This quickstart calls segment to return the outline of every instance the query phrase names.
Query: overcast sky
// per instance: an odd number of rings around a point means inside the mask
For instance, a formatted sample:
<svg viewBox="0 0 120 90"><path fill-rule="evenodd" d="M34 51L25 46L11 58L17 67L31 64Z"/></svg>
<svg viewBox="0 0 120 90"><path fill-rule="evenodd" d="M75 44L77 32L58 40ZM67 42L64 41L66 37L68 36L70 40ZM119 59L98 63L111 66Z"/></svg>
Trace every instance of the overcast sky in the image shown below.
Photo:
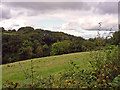
<svg viewBox="0 0 120 90"><path fill-rule="evenodd" d="M2 8L2 19L0 22L0 27L4 27L6 29L16 29L16 30L21 27L27 26L31 26L35 28L40 28L53 31L60 31L77 36L81 36L87 39L87 38L91 38L95 37L99 28L99 24L97 23L101 22L101 34L105 36L110 32L104 30L108 30L112 28L112 31L114 31L118 30L118 3L116 2L4 2L0 4L0 8Z"/></svg>

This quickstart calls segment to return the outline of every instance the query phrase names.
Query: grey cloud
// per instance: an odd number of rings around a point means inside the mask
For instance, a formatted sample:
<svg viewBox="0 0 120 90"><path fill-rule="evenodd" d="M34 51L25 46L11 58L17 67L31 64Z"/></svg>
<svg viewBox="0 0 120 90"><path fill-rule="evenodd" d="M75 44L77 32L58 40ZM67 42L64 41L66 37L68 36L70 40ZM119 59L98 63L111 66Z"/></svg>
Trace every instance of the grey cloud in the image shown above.
<svg viewBox="0 0 120 90"><path fill-rule="evenodd" d="M118 15L118 3L116 2L103 2L105 3L102 2L97 4L96 3L96 7L100 9L101 11L102 9L102 13L105 14L105 13L112 14L116 14L117 13Z"/></svg>
<svg viewBox="0 0 120 90"><path fill-rule="evenodd" d="M75 12L73 11L77 10L82 11L82 10L87 12L88 11L92 9L90 8L94 8L93 12L93 15L99 14L117 14L118 10L117 7L118 9L118 3L116 2L7 2L3 3L6 7L14 10L14 11L18 12L17 15L14 15L18 17L20 16L20 15L24 17L24 15L31 16L36 16L38 14L42 14L46 13L47 14L51 14L52 10L54 10L56 11L52 13L57 13L59 16L59 11L56 10L60 9L61 9L61 10L64 15L65 12L65 15L67 10L71 10L71 12L73 12L67 15L68 17L73 15L74 16L76 15L81 16L82 14L82 13L78 15L79 14L74 14ZM15 16L8 10L6 9L4 9L2 15L3 13L3 15L5 19L8 19ZM91 14L87 16L91 16L90 18L94 18L92 16L91 17L92 13L89 13ZM86 22L87 24L87 20L85 23L85 27L87 27ZM87 15L86 15L82 15L86 18ZM95 27L92 29L96 29L98 27ZM92 21L94 20L90 21L90 24ZM70 28L72 29L75 27ZM68 26L73 26L71 25L70 25ZM17 11L21 11L19 12ZM102 15L98 15L100 16ZM114 19L113 17L112 19ZM83 26L82 24L81 26Z"/></svg>
<svg viewBox="0 0 120 90"><path fill-rule="evenodd" d="M118 6L117 8L118 3L116 2L3 2L5 3L1 3L8 8L10 9L3 9L2 12L2 18L5 19L9 19L15 16L15 15L10 12L11 9L16 10L16 12L22 9L25 9L25 12L24 10L21 12L17 13L16 17L17 16L24 15L26 13L27 16L35 16L39 14L50 13L51 13L52 10L56 10L57 12L57 9L66 10L73 10L71 11L78 10L82 10L87 11L91 10L92 6L94 8L93 13L96 14L117 14L118 12Z"/></svg>
<svg viewBox="0 0 120 90"><path fill-rule="evenodd" d="M10 3L6 2L2 4L4 4L15 8L22 8L36 10L40 12L43 12L47 10L60 9L69 9L76 10L74 9L81 10L90 10L92 6L93 7L97 8L102 11L99 13L104 13L102 14L107 13L109 14L114 13L118 13L118 3L116 2L8 2Z"/></svg>
<svg viewBox="0 0 120 90"><path fill-rule="evenodd" d="M2 16L1 14L3 20L6 19L10 19L12 17L10 11L10 9L4 8L2 10L2 14L1 12Z"/></svg>
<svg viewBox="0 0 120 90"><path fill-rule="evenodd" d="M10 3L7 2L3 4L5 4L13 7L24 8L36 10L42 11L43 10L59 9L89 9L87 6L87 4L80 2L81 3L71 2L46 2L48 3L44 2L8 2Z"/></svg>

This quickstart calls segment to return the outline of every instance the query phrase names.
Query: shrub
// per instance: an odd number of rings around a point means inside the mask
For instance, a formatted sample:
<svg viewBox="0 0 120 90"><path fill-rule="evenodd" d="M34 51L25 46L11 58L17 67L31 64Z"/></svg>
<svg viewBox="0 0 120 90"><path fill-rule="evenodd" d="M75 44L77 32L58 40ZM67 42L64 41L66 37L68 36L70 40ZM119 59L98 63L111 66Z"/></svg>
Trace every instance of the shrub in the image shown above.
<svg viewBox="0 0 120 90"><path fill-rule="evenodd" d="M91 64L93 68L93 70L96 74L96 75L100 81L99 83L101 83L105 86L107 87L112 86L114 86L114 84L112 84L113 80L120 74L120 68L119 64L120 66L120 61L118 57L118 51L119 53L118 48L118 46L112 45L113 46L109 46L105 48L102 50L101 50L91 53L91 57L93 58L93 61L90 61ZM104 79L104 84L103 82Z"/></svg>

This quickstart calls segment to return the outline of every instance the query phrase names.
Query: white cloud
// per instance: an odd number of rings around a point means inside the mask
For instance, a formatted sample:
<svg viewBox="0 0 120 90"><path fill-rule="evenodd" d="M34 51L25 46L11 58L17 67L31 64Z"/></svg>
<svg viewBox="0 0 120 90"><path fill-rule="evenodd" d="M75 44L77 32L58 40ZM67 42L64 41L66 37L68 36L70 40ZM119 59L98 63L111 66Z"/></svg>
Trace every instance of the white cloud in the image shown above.
<svg viewBox="0 0 120 90"><path fill-rule="evenodd" d="M87 16L83 18L80 18L79 20L79 24L82 28L87 29L98 29L99 27L98 23L101 22L102 22L102 26L101 24L102 29L108 29L112 28L116 30L117 28L118 18L117 17L119 16L115 15L95 15L97 16L94 15L92 16Z"/></svg>
<svg viewBox="0 0 120 90"><path fill-rule="evenodd" d="M68 22L70 23L63 24L61 28L63 30L76 30L78 27L78 23L76 22Z"/></svg>
<svg viewBox="0 0 120 90"><path fill-rule="evenodd" d="M34 25L30 23L32 22L30 22L21 18L16 18L12 19L14 18L6 20L0 22L0 26L1 26L8 30L9 29L14 29L18 30L18 28L28 26L26 25L32 26Z"/></svg>
<svg viewBox="0 0 120 90"><path fill-rule="evenodd" d="M10 28L17 29L20 27L27 26L33 26L35 28L42 28L42 27L46 29L52 29L52 31L63 31L63 32L77 36L81 36L86 38L90 37L94 37L96 35L97 31L93 31L93 29L98 29L99 27L98 23L101 22L102 22L102 28L105 29L111 29L109 28L117 29L118 17L117 13L105 14L100 14L103 13L103 10L98 7L96 6L98 5L93 5L93 6L88 9L90 10L84 9L63 9L59 8L50 10L46 10L45 12L34 10L29 9L25 8L13 8L5 6L4 6L6 11L9 12L7 16L6 16L7 18L9 14L11 18L5 19L4 21L4 19L0 22L0 26L5 27L7 29L12 29ZM55 26L53 22L53 26L50 27L45 24L47 26L41 26L39 22L36 21L39 20L40 21L45 20L56 20L56 19L61 21L64 23L61 25ZM87 28L88 30L88 31L86 30ZM96 4L98 4L97 2ZM45 23L44 21L43 23Z"/></svg>

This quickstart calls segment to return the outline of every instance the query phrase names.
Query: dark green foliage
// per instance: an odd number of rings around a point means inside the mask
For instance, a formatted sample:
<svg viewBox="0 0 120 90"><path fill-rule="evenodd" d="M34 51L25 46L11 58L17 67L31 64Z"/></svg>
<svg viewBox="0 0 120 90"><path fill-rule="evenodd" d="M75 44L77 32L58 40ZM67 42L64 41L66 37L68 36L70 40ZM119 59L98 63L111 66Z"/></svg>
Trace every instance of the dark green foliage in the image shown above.
<svg viewBox="0 0 120 90"><path fill-rule="evenodd" d="M50 54L50 47L46 44L44 45L43 46L43 56L49 56Z"/></svg>
<svg viewBox="0 0 120 90"><path fill-rule="evenodd" d="M53 44L52 45L52 52L51 50L50 55L56 55L60 54L69 53L70 51L70 44L71 42L67 40L60 42L59 41Z"/></svg>
<svg viewBox="0 0 120 90"><path fill-rule="evenodd" d="M72 40L70 47L70 51L73 52L79 52L83 51L82 48L82 44L84 40L81 40L77 39L73 41Z"/></svg>
<svg viewBox="0 0 120 90"><path fill-rule="evenodd" d="M111 43L115 45L118 45L120 42L120 30L114 33L112 38L111 39Z"/></svg>
<svg viewBox="0 0 120 90"><path fill-rule="evenodd" d="M36 57L40 57L43 56L43 48L40 46L38 46L35 51L36 55Z"/></svg>
<svg viewBox="0 0 120 90"><path fill-rule="evenodd" d="M89 38L88 41L90 41L94 42L94 39L93 38Z"/></svg>
<svg viewBox="0 0 120 90"><path fill-rule="evenodd" d="M2 35L2 57L3 61L2 62L3 64L7 63L14 62L31 58L47 56L49 56L52 51L52 45L58 41L62 42L61 43L60 46L64 49L58 53L57 51L57 54L62 54L71 52L82 51L80 47L79 50L77 50L80 44L76 44L73 48L72 46L75 41L78 42L84 41L84 39L80 37L76 37L71 35L66 34L62 32L52 32L47 30L39 29L35 29L31 27L22 27L17 30L19 31L12 30L14 31L10 30L9 31L3 30Z"/></svg>
<svg viewBox="0 0 120 90"><path fill-rule="evenodd" d="M21 48L22 42L22 37L15 35L11 36L13 35L2 35L2 55L3 59L2 57L2 63L6 63L9 62L8 59L10 56L12 59L12 61L17 61L19 58L18 53L18 49Z"/></svg>
<svg viewBox="0 0 120 90"><path fill-rule="evenodd" d="M100 50L98 49L105 47L103 46L107 46L111 44L117 45L120 43L120 39L119 37L120 31L113 33L113 37L108 39L100 38L93 38L95 39L90 38L89 40L86 40L81 37L74 37L76 36L66 34L62 32L52 32L47 30L39 29L35 29L31 27L22 27L17 30L19 31L12 30L8 30L8 31L3 28L0 29L4 32L2 32L2 62L3 64L7 63L14 62L21 60L24 60L30 58L40 57L52 55L56 55L69 53L85 51L96 50ZM102 47L99 47L100 46Z"/></svg>
<svg viewBox="0 0 120 90"><path fill-rule="evenodd" d="M20 50L19 48L19 53L18 53L20 57L21 60L26 59L27 59L31 58L33 53L32 54L33 48L32 47L32 43L27 40L24 40L22 44Z"/></svg>
<svg viewBox="0 0 120 90"><path fill-rule="evenodd" d="M30 27L22 27L17 30L19 31L23 31L24 33L28 33L34 30L34 28Z"/></svg>
<svg viewBox="0 0 120 90"><path fill-rule="evenodd" d="M94 42L88 41L84 41L82 44L82 50L85 51L89 51L95 49L95 45Z"/></svg>

